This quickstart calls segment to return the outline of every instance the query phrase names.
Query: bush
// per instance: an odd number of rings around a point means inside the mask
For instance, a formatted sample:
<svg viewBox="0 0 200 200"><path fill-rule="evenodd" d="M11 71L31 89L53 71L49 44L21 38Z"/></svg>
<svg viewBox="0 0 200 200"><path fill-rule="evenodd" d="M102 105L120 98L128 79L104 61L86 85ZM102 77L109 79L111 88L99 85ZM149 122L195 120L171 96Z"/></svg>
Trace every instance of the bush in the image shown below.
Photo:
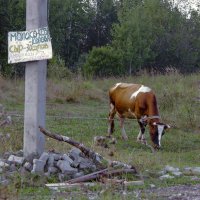
<svg viewBox="0 0 200 200"><path fill-rule="evenodd" d="M123 70L122 65L122 58L120 53L112 48L107 46L106 47L104 46L105 47L100 47L98 48L94 47L89 54L83 67L83 72L84 76L89 77L107 77L115 75L121 75Z"/></svg>
<svg viewBox="0 0 200 200"><path fill-rule="evenodd" d="M72 73L65 65L65 63L63 59L62 59L58 56L54 56L49 62L48 64L47 73L48 78L52 79L56 79L59 80L65 78L71 78L73 74Z"/></svg>

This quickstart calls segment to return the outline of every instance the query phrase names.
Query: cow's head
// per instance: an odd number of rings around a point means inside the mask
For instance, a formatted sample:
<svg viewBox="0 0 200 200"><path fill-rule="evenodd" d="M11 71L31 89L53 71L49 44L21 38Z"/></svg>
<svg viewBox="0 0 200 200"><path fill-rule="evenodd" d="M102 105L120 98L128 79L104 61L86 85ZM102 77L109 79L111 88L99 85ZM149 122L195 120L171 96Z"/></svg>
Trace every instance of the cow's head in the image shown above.
<svg viewBox="0 0 200 200"><path fill-rule="evenodd" d="M156 120L150 120L149 125L150 134L152 142L153 142L153 146L155 149L159 149L161 146L161 141L162 137L164 134L166 129L168 129L171 127L167 124L166 124L159 122Z"/></svg>

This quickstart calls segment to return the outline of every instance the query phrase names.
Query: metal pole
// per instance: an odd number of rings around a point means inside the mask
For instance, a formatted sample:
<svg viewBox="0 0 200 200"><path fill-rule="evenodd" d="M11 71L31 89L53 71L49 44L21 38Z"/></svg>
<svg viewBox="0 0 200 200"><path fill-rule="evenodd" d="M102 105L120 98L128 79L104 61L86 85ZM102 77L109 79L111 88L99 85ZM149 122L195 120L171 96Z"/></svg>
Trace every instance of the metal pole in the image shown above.
<svg viewBox="0 0 200 200"><path fill-rule="evenodd" d="M25 93L24 128L24 156L27 157L32 154L36 154L40 155L44 150L45 140L43 135L39 131L39 125L45 127L46 102L46 79L47 63L46 59L41 61L26 62L25 77ZM26 30L30 30L39 28L47 26L47 0L26 0Z"/></svg>

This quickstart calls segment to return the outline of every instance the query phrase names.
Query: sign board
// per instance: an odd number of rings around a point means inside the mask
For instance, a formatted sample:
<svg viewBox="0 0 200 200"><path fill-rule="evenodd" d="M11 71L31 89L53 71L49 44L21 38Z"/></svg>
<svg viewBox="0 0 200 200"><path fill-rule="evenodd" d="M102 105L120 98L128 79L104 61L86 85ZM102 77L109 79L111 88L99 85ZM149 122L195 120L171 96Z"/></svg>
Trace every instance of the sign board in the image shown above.
<svg viewBox="0 0 200 200"><path fill-rule="evenodd" d="M52 51L51 38L49 32L48 27L42 27L44 28L39 28L34 30L18 32L9 32L8 35L8 63L16 63L30 61L40 60L47 59L51 59L52 57Z"/></svg>

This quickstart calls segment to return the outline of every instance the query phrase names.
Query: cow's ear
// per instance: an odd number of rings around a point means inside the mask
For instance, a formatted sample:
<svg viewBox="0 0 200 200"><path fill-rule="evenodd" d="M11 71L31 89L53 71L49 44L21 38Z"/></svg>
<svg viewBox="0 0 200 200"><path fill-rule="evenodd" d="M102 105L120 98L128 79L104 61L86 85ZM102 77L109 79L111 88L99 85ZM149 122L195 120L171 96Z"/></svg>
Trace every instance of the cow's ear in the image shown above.
<svg viewBox="0 0 200 200"><path fill-rule="evenodd" d="M171 128L170 125L166 124L165 123L164 129L168 129Z"/></svg>

